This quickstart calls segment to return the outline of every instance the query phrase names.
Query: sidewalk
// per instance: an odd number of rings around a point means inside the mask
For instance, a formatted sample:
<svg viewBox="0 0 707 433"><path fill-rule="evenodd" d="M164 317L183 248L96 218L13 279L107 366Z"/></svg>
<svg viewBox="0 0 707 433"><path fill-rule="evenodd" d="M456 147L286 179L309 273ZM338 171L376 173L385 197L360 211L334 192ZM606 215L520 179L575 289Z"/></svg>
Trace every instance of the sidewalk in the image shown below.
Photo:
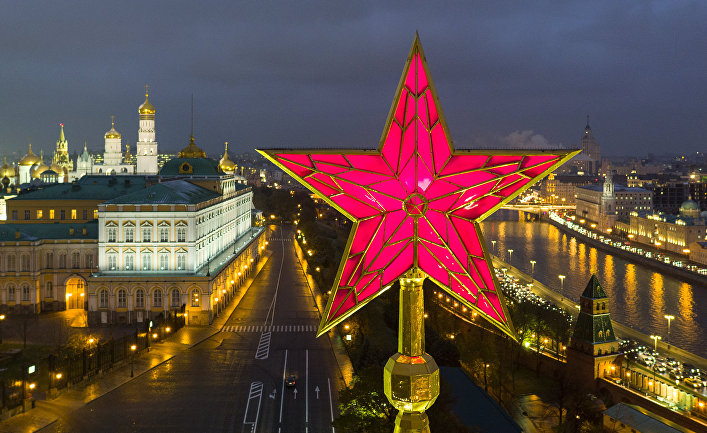
<svg viewBox="0 0 707 433"><path fill-rule="evenodd" d="M0 432L17 433L31 433L43 428L55 422L61 415L71 412L104 395L132 380L130 376L131 364L127 361L124 365L117 367L89 382L80 384L71 389L65 390L55 399L37 401L34 409L0 422ZM134 377L138 377L207 339L220 331L270 257L269 253L263 256L255 271L238 289L229 305L225 307L209 326L199 327L185 326L163 341L152 345L149 351L145 351L135 358L134 365Z"/></svg>

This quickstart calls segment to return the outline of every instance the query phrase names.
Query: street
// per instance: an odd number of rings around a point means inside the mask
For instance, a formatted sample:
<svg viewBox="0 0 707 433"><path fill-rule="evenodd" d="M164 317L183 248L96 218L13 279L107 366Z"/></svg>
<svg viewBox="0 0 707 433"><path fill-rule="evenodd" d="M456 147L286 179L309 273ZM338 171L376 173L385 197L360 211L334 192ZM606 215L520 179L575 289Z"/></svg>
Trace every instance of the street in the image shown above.
<svg viewBox="0 0 707 433"><path fill-rule="evenodd" d="M203 342L75 411L61 414L59 420L41 431L48 432L144 431L275 432L335 432L330 423L337 414L337 389L340 385L340 373L328 337L314 338L319 319L313 298L294 252L291 229L279 228L271 234L270 243L271 256L221 331ZM289 386L285 379L295 375L295 386Z"/></svg>

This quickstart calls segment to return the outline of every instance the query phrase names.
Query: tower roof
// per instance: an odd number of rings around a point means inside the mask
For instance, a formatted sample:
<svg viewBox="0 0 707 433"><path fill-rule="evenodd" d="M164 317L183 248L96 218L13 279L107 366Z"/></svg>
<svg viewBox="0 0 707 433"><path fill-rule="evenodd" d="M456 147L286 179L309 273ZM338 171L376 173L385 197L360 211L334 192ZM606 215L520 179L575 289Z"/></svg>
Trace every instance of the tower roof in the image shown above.
<svg viewBox="0 0 707 433"><path fill-rule="evenodd" d="M226 172L230 172L234 171L235 167L235 163L228 158L228 151L227 147L228 143L227 141L225 144L225 149L224 154L220 161L219 160L219 165L222 171Z"/></svg>
<svg viewBox="0 0 707 433"><path fill-rule="evenodd" d="M63 123L60 123L60 133L59 142L63 142L66 141L64 131L64 127Z"/></svg>
<svg viewBox="0 0 707 433"><path fill-rule="evenodd" d="M581 296L582 297L592 299L597 299L608 298L607 294L601 286L598 279L594 273L590 279L586 287Z"/></svg>
<svg viewBox="0 0 707 433"><path fill-rule="evenodd" d="M190 138L189 144L179 152L178 157L181 158L206 158L205 152L195 144L193 133Z"/></svg>
<svg viewBox="0 0 707 433"><path fill-rule="evenodd" d="M110 130L105 133L104 137L107 139L121 138L121 134L115 129L114 124L114 116L111 116L112 122L112 126Z"/></svg>
<svg viewBox="0 0 707 433"><path fill-rule="evenodd" d="M156 110L155 109L155 108L149 101L148 87L146 84L145 102L141 105L139 107L138 111L140 115L154 115Z"/></svg>
<svg viewBox="0 0 707 433"><path fill-rule="evenodd" d="M28 146L28 151L26 155L19 161L19 165L24 166L31 166L38 162L39 158L33 153L31 147L31 143L29 143Z"/></svg>

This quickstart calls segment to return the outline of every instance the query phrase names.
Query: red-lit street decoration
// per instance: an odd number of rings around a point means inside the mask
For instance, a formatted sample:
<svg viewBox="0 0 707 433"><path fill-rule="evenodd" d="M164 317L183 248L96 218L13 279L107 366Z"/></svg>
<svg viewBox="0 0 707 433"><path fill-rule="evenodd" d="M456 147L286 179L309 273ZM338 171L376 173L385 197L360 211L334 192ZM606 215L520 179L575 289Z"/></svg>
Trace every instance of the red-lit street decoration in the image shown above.
<svg viewBox="0 0 707 433"><path fill-rule="evenodd" d="M500 329L515 338L482 236L478 223L578 152L561 150L460 150L454 149L420 43L416 37L403 73L378 150L269 150L260 152L354 222L351 233L319 331L320 335L343 320L384 291L410 270L419 270L463 304L476 310Z"/></svg>

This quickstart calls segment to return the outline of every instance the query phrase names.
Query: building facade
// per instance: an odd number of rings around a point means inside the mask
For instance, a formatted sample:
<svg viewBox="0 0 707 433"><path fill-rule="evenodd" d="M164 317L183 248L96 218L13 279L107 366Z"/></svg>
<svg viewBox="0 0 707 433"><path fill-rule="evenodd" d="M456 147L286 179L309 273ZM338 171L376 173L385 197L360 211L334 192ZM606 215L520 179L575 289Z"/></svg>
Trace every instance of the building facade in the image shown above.
<svg viewBox="0 0 707 433"><path fill-rule="evenodd" d="M656 212L635 212L631 214L629 233L633 241L645 244L676 253L688 255L691 253L690 244L707 241L707 212L701 213L696 202L689 200L681 204L679 215L673 215Z"/></svg>
<svg viewBox="0 0 707 433"><path fill-rule="evenodd" d="M577 187L576 216L581 220L585 220L587 225L594 224L593 228L603 231L611 230L617 221L628 221L632 212L644 212L652 210L652 193L648 190L641 188L623 186L614 184L611 175L608 175L602 185L590 185Z"/></svg>
<svg viewBox="0 0 707 433"><path fill-rule="evenodd" d="M141 323L147 320L157 320L170 314L185 314L187 324L208 325L245 275L258 261L266 242L261 228L251 227L252 190L232 174L223 173L217 161L207 158L191 138L189 145L175 158L167 162L160 171L160 181L143 190L111 199L98 206L98 272L91 276L89 284L88 320L92 324Z"/></svg>
<svg viewBox="0 0 707 433"><path fill-rule="evenodd" d="M97 222L82 224L7 224L0 225L0 311L16 313L38 313L42 311L57 311L67 309L84 309L86 300L85 291L88 276L96 270L97 258Z"/></svg>

